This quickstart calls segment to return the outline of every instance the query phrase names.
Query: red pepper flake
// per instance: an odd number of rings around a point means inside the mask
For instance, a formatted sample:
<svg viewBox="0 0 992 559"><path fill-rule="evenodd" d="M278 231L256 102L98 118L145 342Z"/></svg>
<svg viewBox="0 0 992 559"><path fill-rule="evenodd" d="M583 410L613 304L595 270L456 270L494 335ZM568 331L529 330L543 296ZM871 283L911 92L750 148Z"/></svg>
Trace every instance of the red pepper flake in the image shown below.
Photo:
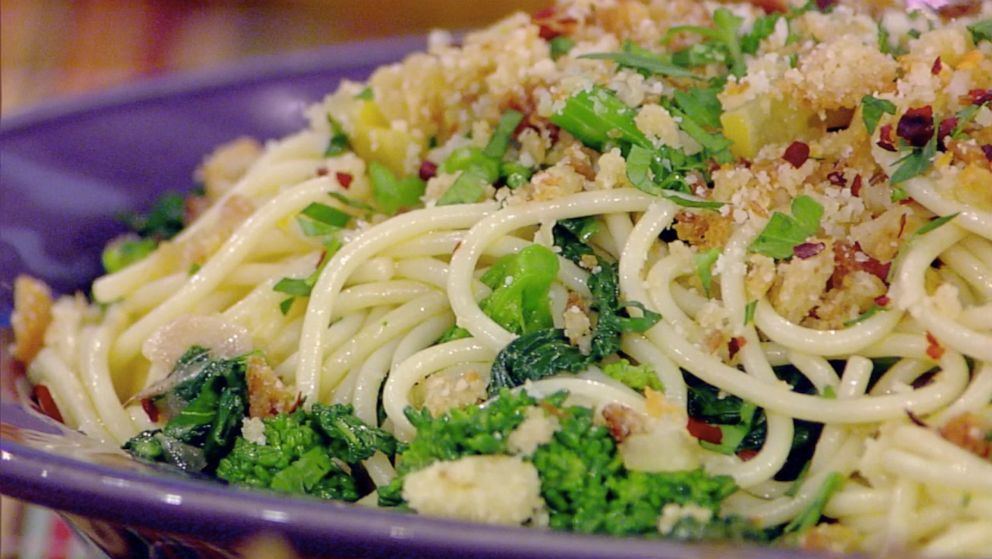
<svg viewBox="0 0 992 559"><path fill-rule="evenodd" d="M807 242L794 246L793 251L795 256L801 259L808 259L822 252L825 248L825 243L821 242L809 243L811 242Z"/></svg>
<svg viewBox="0 0 992 559"><path fill-rule="evenodd" d="M47 386L40 384L34 386L33 393L39 407L44 414L61 423L65 422Z"/></svg>
<svg viewBox="0 0 992 559"><path fill-rule="evenodd" d="M810 149L806 143L796 141L788 146L783 155L783 159L791 164L796 168L800 167L809 159Z"/></svg>
<svg viewBox="0 0 992 559"><path fill-rule="evenodd" d="M157 423L159 420L159 411L157 407L154 403L150 398L145 398L141 400L141 406L152 423Z"/></svg>
<svg viewBox="0 0 992 559"><path fill-rule="evenodd" d="M729 339L728 346L729 358L733 359L740 350L745 346L747 342L746 338L741 336L737 336Z"/></svg>
<svg viewBox="0 0 992 559"><path fill-rule="evenodd" d="M896 133L900 137L904 139L911 145L915 147L924 147L934 134L934 130L933 111L931 105L909 109L899 120Z"/></svg>
<svg viewBox="0 0 992 559"><path fill-rule="evenodd" d="M559 36L568 34L573 31L576 22L573 18L565 17L559 17L554 7L549 7L536 11L532 17L533 22L539 26L539 34L542 39L549 41Z"/></svg>
<svg viewBox="0 0 992 559"><path fill-rule="evenodd" d="M984 144L980 147L985 156L988 161L992 162L992 144Z"/></svg>
<svg viewBox="0 0 992 559"><path fill-rule="evenodd" d="M329 173L328 167L323 166L316 168L316 175L319 177L327 176Z"/></svg>
<svg viewBox="0 0 992 559"><path fill-rule="evenodd" d="M788 7L783 0L749 0L751 4L761 9L766 13L784 13L788 12Z"/></svg>
<svg viewBox="0 0 992 559"><path fill-rule="evenodd" d="M720 444L722 441L722 430L717 426L706 423L690 416L687 423L687 429L691 435L701 440L714 444Z"/></svg>
<svg viewBox="0 0 992 559"><path fill-rule="evenodd" d="M846 186L846 179L844 176L843 172L835 170L835 171L830 172L827 176L828 181L832 184L836 186Z"/></svg>
<svg viewBox="0 0 992 559"><path fill-rule="evenodd" d="M946 150L945 138L951 135L959 123L957 117L949 117L942 120L938 128L938 148L941 150Z"/></svg>
<svg viewBox="0 0 992 559"><path fill-rule="evenodd" d="M418 174L421 180L426 181L436 176L438 168L437 164L428 160L424 160L420 166Z"/></svg>
<svg viewBox="0 0 992 559"><path fill-rule="evenodd" d="M886 295L882 295L875 298L874 301L875 304L881 307L887 306L890 302L890 298Z"/></svg>
<svg viewBox="0 0 992 559"><path fill-rule="evenodd" d="M348 189L353 181L353 176L350 174L342 172L336 172L335 175L336 179L343 189Z"/></svg>
<svg viewBox="0 0 992 559"><path fill-rule="evenodd" d="M979 2L969 1L956 1L954 2L941 2L942 5L936 9L939 15L945 19L954 19L970 15L974 15L980 12L981 8Z"/></svg>
<svg viewBox="0 0 992 559"><path fill-rule="evenodd" d="M945 349L941 346L936 338L928 331L926 333L926 337L928 344L926 352L929 357L935 361L937 361L945 354Z"/></svg>
<svg viewBox="0 0 992 559"><path fill-rule="evenodd" d="M739 459L746 462L758 455L758 451L754 449L744 449L736 453Z"/></svg>
<svg viewBox="0 0 992 559"><path fill-rule="evenodd" d="M939 75L942 70L942 62L941 57L938 56L935 60L932 66L931 71L932 75Z"/></svg>
<svg viewBox="0 0 992 559"><path fill-rule="evenodd" d="M863 180L861 174L856 175L852 183L851 190L852 195L859 198L863 184Z"/></svg>
<svg viewBox="0 0 992 559"><path fill-rule="evenodd" d="M887 151L896 152L896 150L892 136L892 128L891 124L885 124L879 130L879 139L877 143L878 146Z"/></svg>
<svg viewBox="0 0 992 559"><path fill-rule="evenodd" d="M988 103L992 103L992 89L971 89L968 94L972 105L980 105Z"/></svg>

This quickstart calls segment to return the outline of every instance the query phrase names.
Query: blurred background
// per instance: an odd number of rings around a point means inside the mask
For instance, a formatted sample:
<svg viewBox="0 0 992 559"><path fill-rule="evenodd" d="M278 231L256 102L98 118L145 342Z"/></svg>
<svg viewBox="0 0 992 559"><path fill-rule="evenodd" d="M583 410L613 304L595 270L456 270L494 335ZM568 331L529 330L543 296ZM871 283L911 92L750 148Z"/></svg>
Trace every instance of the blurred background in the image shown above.
<svg viewBox="0 0 992 559"><path fill-rule="evenodd" d="M375 0L369 1L317 0L0 0L0 112L6 114L57 97L88 93L143 78L181 71L204 69L250 57L303 50L336 43L388 36L424 34L433 28L464 29L481 26L518 10L533 12L552 0Z"/></svg>
<svg viewBox="0 0 992 559"><path fill-rule="evenodd" d="M422 35L435 28L463 30L485 25L518 10L534 12L553 0L357 0L4 0L0 0L0 114L6 116L51 100L92 93L142 79L187 71L206 70L255 56L294 52L337 43L389 36ZM55 514L37 507L28 507L8 499L0 499L0 557L30 559L96 559L104 556L81 542Z"/></svg>

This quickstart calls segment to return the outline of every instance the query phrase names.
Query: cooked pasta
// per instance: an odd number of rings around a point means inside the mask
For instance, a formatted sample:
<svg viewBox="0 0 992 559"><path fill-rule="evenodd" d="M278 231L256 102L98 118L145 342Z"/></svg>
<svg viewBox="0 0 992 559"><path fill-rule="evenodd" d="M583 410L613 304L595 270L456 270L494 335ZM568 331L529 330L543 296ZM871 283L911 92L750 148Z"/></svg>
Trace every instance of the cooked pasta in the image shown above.
<svg viewBox="0 0 992 559"><path fill-rule="evenodd" d="M672 472L695 472L733 488L710 508L693 501L663 500L646 513L649 531L671 537L777 538L811 548L979 556L992 550L992 80L992 2L973 2L962 18L845 2L727 4L679 1L564 2L533 16L515 15L456 44L448 34L432 34L429 50L377 71L366 84L348 82L311 109L308 129L262 146L243 139L218 149L197 172L204 190L185 199L185 225L175 237L147 231L112 243L103 258L111 272L93 282L92 301L78 294L51 301L43 284L24 276L17 281L14 350L68 425L132 452L143 435L174 465L265 488L211 462L212 453L274 445L272 421L343 410L382 437L399 440L337 462L364 469L372 485L339 494L320 476L297 491L371 503L390 486L417 512L477 520L621 534L646 532L598 518L582 523L560 510L578 493L554 493L547 450L578 408L591 409L592 433L609 432L615 475L660 480ZM221 363L240 363L227 388L245 383L244 420L229 437L220 430L220 415L180 433L172 422L203 401L172 396ZM513 429L495 433L486 452L463 440L456 453L423 460L414 442L474 414L494 413L523 393L540 402L518 409ZM744 520L747 531L709 532L717 518ZM168 453L201 445L184 463ZM625 497L616 489L601 505L610 508ZM707 526L686 536L686 521Z"/></svg>

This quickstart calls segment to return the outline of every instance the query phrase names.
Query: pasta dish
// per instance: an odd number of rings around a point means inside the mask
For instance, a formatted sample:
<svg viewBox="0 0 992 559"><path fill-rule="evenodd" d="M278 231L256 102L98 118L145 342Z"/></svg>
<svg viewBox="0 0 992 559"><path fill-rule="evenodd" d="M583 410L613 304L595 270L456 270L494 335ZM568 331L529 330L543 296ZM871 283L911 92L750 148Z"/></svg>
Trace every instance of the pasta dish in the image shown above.
<svg viewBox="0 0 992 559"><path fill-rule="evenodd" d="M535 14L518 14L461 39L435 31L426 51L379 69L364 83L346 81L308 111L308 127L279 140L234 139L203 160L191 193L165 195L147 214L125 216L132 232L110 242L90 294L54 296L42 281L22 275L15 285L15 356L25 364L40 408L68 425L146 461L238 486L464 520L618 536L748 542L838 551L984 557L992 553L992 2L985 0L914 12L883 1L564 1Z"/></svg>

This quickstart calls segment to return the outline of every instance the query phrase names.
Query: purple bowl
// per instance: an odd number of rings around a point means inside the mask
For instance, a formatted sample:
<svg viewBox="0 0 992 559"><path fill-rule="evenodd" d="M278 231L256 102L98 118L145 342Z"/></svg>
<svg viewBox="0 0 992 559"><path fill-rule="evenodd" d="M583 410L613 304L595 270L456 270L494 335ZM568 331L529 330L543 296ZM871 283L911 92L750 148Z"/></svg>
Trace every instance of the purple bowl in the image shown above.
<svg viewBox="0 0 992 559"><path fill-rule="evenodd" d="M48 281L59 293L83 289L98 274L101 245L121 230L113 217L122 210L144 210L159 192L188 189L192 170L212 147L241 134L272 139L304 126L302 109L336 87L341 78L363 79L376 67L423 45L422 39L395 39L334 47L314 52L259 60L218 72L164 78L88 98L53 104L0 121L0 316L6 321L13 303L10 288L17 273L29 273ZM175 477L152 471L112 449L105 449L32 410L23 373L6 356L8 340L0 340L5 353L0 374L0 493L59 510L81 532L113 557L241 557L237 551L247 539L271 533L290 543L300 555L316 557L477 557L569 559L607 557L622 559L727 557L796 559L813 555L795 550L679 544L670 542L582 536L532 529L493 527L235 489L215 483Z"/></svg>

